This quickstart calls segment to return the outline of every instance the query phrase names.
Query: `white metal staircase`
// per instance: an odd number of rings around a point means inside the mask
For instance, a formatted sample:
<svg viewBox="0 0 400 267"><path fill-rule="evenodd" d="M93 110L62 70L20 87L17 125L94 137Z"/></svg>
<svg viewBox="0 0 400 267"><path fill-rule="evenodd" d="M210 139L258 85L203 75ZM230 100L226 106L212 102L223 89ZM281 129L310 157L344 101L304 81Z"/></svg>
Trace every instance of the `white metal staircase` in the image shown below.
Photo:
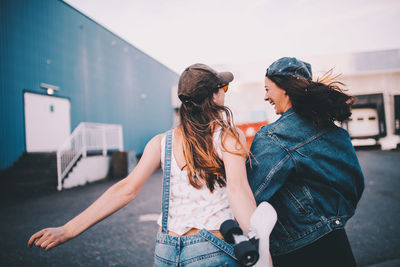
<svg viewBox="0 0 400 267"><path fill-rule="evenodd" d="M60 191L63 187L63 181L77 162L82 158L86 157L88 152L102 152L103 156L107 156L107 151L112 150L116 150L123 151L123 136L122 125L82 122L75 129L65 142L61 145L57 151L57 172L58 184L57 189Z"/></svg>

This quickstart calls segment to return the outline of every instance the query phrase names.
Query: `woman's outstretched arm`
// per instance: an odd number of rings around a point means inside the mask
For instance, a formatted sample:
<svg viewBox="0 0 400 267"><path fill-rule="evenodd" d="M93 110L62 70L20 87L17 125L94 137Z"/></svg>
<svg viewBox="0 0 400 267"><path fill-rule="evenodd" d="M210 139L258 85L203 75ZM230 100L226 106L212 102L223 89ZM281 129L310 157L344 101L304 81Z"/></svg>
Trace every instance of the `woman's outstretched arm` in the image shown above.
<svg viewBox="0 0 400 267"><path fill-rule="evenodd" d="M93 203L81 213L62 226L53 228L46 228L32 235L28 242L29 247L33 244L46 250L46 251L77 236L89 228L115 212L123 207L135 198L143 185L153 172L160 167L161 157L161 150L160 146L162 135L157 135L149 141L145 148L142 156L139 162L133 171L125 178L113 185L105 192Z"/></svg>
<svg viewBox="0 0 400 267"><path fill-rule="evenodd" d="M241 146L239 145L234 137L228 134L224 140L224 144L227 151L223 151L222 153L226 175L227 183L227 193L230 205L233 211L235 217L243 231L247 234L250 226L250 218L256 208L256 202L248 182L245 163L246 157L242 155L246 154L246 143L244 135L239 129ZM233 152L238 153L239 155L232 153Z"/></svg>

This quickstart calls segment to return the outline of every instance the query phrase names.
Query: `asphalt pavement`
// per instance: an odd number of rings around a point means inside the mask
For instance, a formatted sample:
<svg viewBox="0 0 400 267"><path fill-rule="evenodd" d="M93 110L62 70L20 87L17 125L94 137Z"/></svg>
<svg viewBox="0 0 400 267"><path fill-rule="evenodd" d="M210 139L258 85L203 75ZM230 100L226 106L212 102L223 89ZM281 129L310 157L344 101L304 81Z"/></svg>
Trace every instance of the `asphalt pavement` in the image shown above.
<svg viewBox="0 0 400 267"><path fill-rule="evenodd" d="M26 244L31 234L45 227L61 225L83 210L117 180L106 180L85 186L58 192L50 193L22 198L2 199L0 205L1 218L0 223L0 266L149 266L153 266L153 253L155 242L155 237L158 227L155 221L161 209L161 184L162 176L161 171L157 171L149 179L135 200L122 209L74 239L48 252L38 248L28 248ZM379 267L400 266L400 192L400 151L385 151L373 150L357 152L366 179L366 188L355 215L348 223L346 228L353 251L359 266Z"/></svg>

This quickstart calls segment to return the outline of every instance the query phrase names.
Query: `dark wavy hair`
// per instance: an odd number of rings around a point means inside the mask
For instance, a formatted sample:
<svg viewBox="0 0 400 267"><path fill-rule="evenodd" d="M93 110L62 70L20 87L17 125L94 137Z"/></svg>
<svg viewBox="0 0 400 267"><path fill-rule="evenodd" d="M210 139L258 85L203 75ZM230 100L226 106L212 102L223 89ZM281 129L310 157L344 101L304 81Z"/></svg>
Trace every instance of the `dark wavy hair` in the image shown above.
<svg viewBox="0 0 400 267"><path fill-rule="evenodd" d="M213 95L212 93L199 103L191 101L184 101L179 110L180 120L180 124L177 129L181 131L183 138L183 152L186 163L187 172L190 184L198 189L201 188L204 182L212 193L216 182L220 186L225 186L226 184L224 163L219 157L214 147L213 135L217 128L221 126L221 139L222 147L226 150L224 143L227 134L233 136L236 140L238 145L246 152L246 148L241 143L239 139L239 134L234 125L231 110L225 106L220 106L213 101ZM214 91L217 92L219 88ZM238 153L230 152L236 154Z"/></svg>
<svg viewBox="0 0 400 267"><path fill-rule="evenodd" d="M316 81L314 81L295 76L284 76L276 75L267 77L272 81L280 88L286 91L286 93L289 97L293 108L296 113L312 122L315 125L320 128L331 126L335 121L342 122L349 118L351 115L351 106L354 102L354 97L344 93L344 89L340 88L346 85L341 82L336 80L340 75L333 76L331 71L329 71Z"/></svg>

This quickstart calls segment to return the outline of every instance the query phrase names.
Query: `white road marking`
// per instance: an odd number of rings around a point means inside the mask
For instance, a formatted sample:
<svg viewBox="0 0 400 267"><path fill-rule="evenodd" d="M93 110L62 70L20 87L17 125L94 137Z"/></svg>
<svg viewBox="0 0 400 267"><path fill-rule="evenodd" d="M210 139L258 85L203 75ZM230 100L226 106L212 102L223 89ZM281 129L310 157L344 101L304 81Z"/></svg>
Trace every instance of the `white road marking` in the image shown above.
<svg viewBox="0 0 400 267"><path fill-rule="evenodd" d="M156 213L151 213L149 214L140 215L139 217L139 221L157 221L160 214Z"/></svg>

